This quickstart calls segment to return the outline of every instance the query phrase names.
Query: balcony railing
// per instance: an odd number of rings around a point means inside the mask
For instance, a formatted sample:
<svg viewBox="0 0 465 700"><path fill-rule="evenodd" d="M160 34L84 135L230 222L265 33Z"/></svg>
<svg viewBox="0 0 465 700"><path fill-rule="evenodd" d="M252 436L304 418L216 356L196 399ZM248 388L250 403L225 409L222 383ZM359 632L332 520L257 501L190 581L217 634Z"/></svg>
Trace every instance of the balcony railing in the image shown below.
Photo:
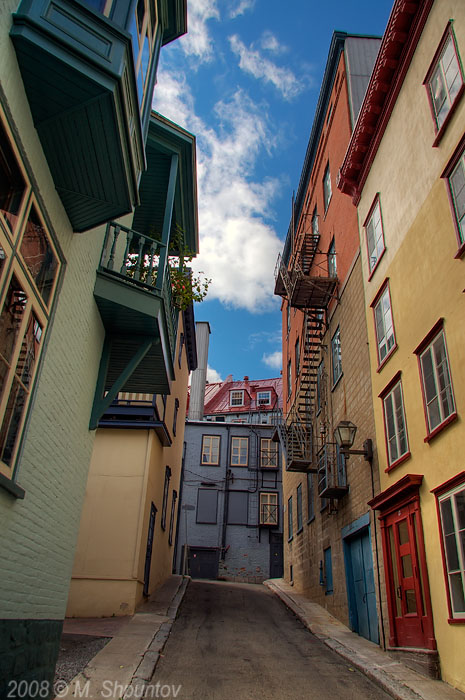
<svg viewBox="0 0 465 700"><path fill-rule="evenodd" d="M322 446L317 455L318 477L318 493L321 498L332 498L339 499L343 497L348 491L345 457L339 450L337 443L327 443Z"/></svg>

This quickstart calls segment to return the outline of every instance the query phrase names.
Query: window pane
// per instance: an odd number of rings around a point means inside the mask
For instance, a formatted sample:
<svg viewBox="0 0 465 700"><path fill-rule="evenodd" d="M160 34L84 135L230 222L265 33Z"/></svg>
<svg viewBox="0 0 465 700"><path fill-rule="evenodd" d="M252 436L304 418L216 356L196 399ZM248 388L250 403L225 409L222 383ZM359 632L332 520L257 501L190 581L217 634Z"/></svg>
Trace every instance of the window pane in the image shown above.
<svg viewBox="0 0 465 700"><path fill-rule="evenodd" d="M57 260L54 254L46 233L34 208L32 208L30 213L21 245L20 251L26 264L43 299L46 305L48 305L58 267Z"/></svg>
<svg viewBox="0 0 465 700"><path fill-rule="evenodd" d="M451 591L453 611L457 613L460 612L465 612L465 599L464 594L463 579L461 573L450 574L449 578Z"/></svg>
<svg viewBox="0 0 465 700"><path fill-rule="evenodd" d="M17 340L25 309L27 301L27 297L21 288L15 277L13 277L8 290L0 318L0 392L3 391L4 383L10 367L11 360Z"/></svg>
<svg viewBox="0 0 465 700"><path fill-rule="evenodd" d="M465 529L465 489L456 494L454 498L455 498L455 503L457 515L459 529Z"/></svg>
<svg viewBox="0 0 465 700"><path fill-rule="evenodd" d="M8 400L0 432L0 453L2 459L8 466L11 462L28 396L30 391L35 368L37 361L42 334L42 329L35 316L31 314L25 335L22 344L15 371L15 375Z"/></svg>
<svg viewBox="0 0 465 700"><path fill-rule="evenodd" d="M465 180L464 157L462 156L461 160L452 174L449 181L450 183L452 195L455 206L456 214L459 225L461 235L459 240L464 241L464 232L463 228L465 216Z"/></svg>
<svg viewBox="0 0 465 700"><path fill-rule="evenodd" d="M3 129L0 126L0 209L12 231L16 223L18 214L26 187L25 183L7 136Z"/></svg>
<svg viewBox="0 0 465 700"><path fill-rule="evenodd" d="M433 348L435 359L442 412L442 420L453 412L453 402L450 384L450 379L447 361L447 357L445 347L444 337L442 333L434 343Z"/></svg>

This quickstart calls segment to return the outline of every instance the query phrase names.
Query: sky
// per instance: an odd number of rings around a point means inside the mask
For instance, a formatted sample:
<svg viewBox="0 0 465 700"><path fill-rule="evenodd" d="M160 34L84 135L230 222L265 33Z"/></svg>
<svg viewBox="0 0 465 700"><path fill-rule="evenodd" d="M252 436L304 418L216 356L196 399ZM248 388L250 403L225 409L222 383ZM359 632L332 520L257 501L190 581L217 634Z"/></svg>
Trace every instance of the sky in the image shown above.
<svg viewBox="0 0 465 700"><path fill-rule="evenodd" d="M188 0L188 34L162 48L153 103L154 109L196 135L200 253L192 264L194 273L211 280L207 298L194 307L196 321L209 321L211 326L208 381L221 381L231 374L235 380L279 377L281 369L281 298L274 295L274 272L277 258L282 249L289 224L293 191L297 189L333 31L340 30L357 34L382 35L394 0L288 0L286 4L279 0Z"/></svg>

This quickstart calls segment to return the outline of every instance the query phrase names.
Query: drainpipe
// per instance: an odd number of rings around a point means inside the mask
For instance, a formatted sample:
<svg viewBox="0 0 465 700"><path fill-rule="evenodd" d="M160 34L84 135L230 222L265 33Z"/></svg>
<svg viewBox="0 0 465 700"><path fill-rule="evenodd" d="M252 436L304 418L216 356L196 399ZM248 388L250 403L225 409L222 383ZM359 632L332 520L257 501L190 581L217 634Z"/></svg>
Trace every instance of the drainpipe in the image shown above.
<svg viewBox="0 0 465 700"><path fill-rule="evenodd" d="M376 517L375 511L373 511L373 520L375 547L378 592L380 616L381 627L383 643L383 649L386 650L385 632L382 601L381 594L381 582L380 578L379 555L377 532ZM370 463L372 495L373 499L375 496L374 475L373 466L373 459Z"/></svg>
<svg viewBox="0 0 465 700"><path fill-rule="evenodd" d="M229 469L230 449L230 425L226 424L225 425L227 432L226 466L225 471L225 483L224 494L223 515L222 530L221 553L221 558L224 562L225 556L228 511L229 499L228 497L229 491L230 467Z"/></svg>
<svg viewBox="0 0 465 700"><path fill-rule="evenodd" d="M186 445L186 441L183 444L183 451L181 467L181 471L179 488L178 503L178 508L176 526L176 533L174 547L172 569L172 573L175 574L177 566L176 564L178 548L178 543L180 528L181 507L182 503L183 490L184 474L185 463ZM187 530L185 536L185 540L187 543Z"/></svg>

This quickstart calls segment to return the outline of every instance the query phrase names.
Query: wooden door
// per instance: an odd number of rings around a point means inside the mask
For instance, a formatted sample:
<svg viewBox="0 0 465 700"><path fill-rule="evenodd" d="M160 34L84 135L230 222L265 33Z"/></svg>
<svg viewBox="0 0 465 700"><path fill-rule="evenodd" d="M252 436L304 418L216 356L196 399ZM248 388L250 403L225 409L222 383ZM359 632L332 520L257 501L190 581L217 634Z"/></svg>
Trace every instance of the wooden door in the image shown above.
<svg viewBox="0 0 465 700"><path fill-rule="evenodd" d="M389 574L391 582L390 590L395 630L396 646L415 647L426 647L426 633L424 629L423 619L426 615L423 583L418 548L418 525L414 508L410 503L386 517Z"/></svg>

